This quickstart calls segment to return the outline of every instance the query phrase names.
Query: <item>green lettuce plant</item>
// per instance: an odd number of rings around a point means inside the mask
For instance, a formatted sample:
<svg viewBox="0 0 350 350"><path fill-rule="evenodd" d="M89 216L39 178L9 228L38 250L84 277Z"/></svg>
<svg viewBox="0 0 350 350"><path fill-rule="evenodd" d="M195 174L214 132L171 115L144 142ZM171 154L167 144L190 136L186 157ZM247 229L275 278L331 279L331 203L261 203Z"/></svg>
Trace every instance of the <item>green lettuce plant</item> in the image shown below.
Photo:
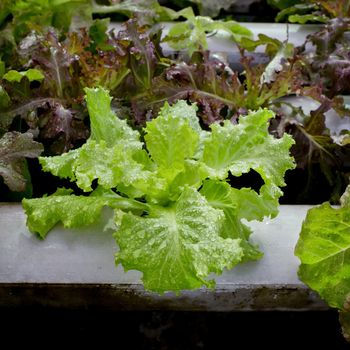
<svg viewBox="0 0 350 350"><path fill-rule="evenodd" d="M255 245L249 241L251 230L242 220L261 220L267 216L276 216L278 211L278 198L283 194L279 187L284 185L284 171L294 168L294 163L288 152L293 142L289 134L277 139L268 133L269 119L274 117L273 112L262 108L243 117L236 126L227 120L223 124L211 124L211 131L201 130L196 113L196 107L180 100L172 106L165 104L155 119L149 122L141 133L131 128L111 111L109 93L102 88L86 89L86 100L91 122L91 136L83 146L58 156L39 158L44 170L62 178L69 178L84 194L77 195L68 189L59 189L53 195L40 198L23 200L29 229L43 238L55 224L61 221L65 227L77 227L90 224L99 218L101 209L107 205L115 210L116 240L120 250L116 253L116 263L121 263L125 270L136 269L143 273L143 282L146 289L157 292L176 291L198 288L204 285L214 287L214 281L207 278L212 272L219 274L226 268L230 269L239 262L260 257L261 253ZM227 182L229 173L238 177L251 169L259 173L264 183L258 192L248 188L233 189Z"/></svg>

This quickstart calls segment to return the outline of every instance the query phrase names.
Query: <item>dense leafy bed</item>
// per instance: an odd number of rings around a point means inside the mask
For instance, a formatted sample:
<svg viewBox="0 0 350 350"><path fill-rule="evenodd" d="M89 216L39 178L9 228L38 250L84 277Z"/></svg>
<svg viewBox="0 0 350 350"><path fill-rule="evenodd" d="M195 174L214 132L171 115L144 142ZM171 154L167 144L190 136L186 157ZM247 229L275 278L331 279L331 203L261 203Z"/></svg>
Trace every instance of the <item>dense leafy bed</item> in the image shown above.
<svg viewBox="0 0 350 350"><path fill-rule="evenodd" d="M58 221L69 227L87 225L97 220L103 207L108 206L114 210L115 237L119 247L115 260L127 269L141 270L146 288L160 293L215 285L208 276L247 260L258 259L262 254L249 239L251 231L243 221L260 220L267 216L275 217L286 170L288 187L285 192L292 191L294 202L311 203L310 194L317 203L326 198L314 196L321 192L332 201L310 211L304 223L296 252L302 263L299 273L301 279L341 312L344 332L349 334L349 271L347 256L349 237L349 188L342 199L340 208L332 208L349 182L350 162L350 113L339 94L349 94L349 1L269 0L270 4L282 10L276 19L300 23L325 22L325 27L307 38L304 44L297 48L261 34L254 40L251 32L233 20L214 20L205 14L216 15L229 8L228 2L174 1L171 9L153 0L141 1L31 0L5 0L0 3L0 151L1 200L28 198L22 202L28 216L28 227L43 238ZM224 56L208 51L207 36L215 34L229 38L240 50L242 70L233 72ZM31 177L36 177L38 169L32 167L39 155L42 168L67 185L44 198L32 198ZM253 171L261 178L262 186L256 190L235 183ZM124 19L130 18L119 31L110 30L108 15L112 13ZM254 63L254 51L261 45L265 46L267 63ZM179 20L165 36L157 21ZM162 53L162 42L180 52L170 58ZM314 107L307 111L293 101L296 96ZM302 172L307 181L292 181ZM289 154L289 148L296 161L297 171ZM10 196L2 194L7 187L12 191ZM193 7L182 8L184 3Z"/></svg>
<svg viewBox="0 0 350 350"><path fill-rule="evenodd" d="M5 2L0 10L3 29L0 33L0 105L1 109L0 130L0 137L13 138L12 132L26 132L32 134L35 141L43 144L45 154L61 154L84 143L88 136L90 128L86 107L83 100L83 88L91 86L102 86L110 90L115 98L115 108L122 110L122 114L128 117L135 126L141 126L149 116L153 107L157 111L167 98L170 102L172 92L154 91L160 86L158 80L164 81L168 71L175 63L164 56L159 46L161 33L158 29L150 33L146 32L147 27L141 27L143 22L151 24L154 20L185 17L188 23L196 23L193 30L196 38L191 41L193 51L205 45L205 30L223 29L237 40L245 36L250 37L251 32L233 21L227 22L214 21L207 17L195 17L191 8L177 12L161 7L157 1L140 2L126 1L119 5L107 6L99 5L89 1L49 1L39 0L31 4L25 0L13 2ZM92 13L114 12L133 13L137 18L126 23L125 28L117 33L107 31L109 19L92 20ZM26 197L31 191L26 190L30 185L30 176L23 181L25 166L17 167L16 178L9 178L14 172L2 177L11 191L22 192ZM179 45L176 29L173 35L168 35L169 44ZM6 154L11 153L12 143L6 143ZM44 18L38 18L38 12L46 12ZM175 80L168 85L169 90L176 84ZM10 163L4 158L4 169ZM17 174L23 169L20 182ZM74 14L78 12L82 14L78 19ZM192 35L190 28L185 35ZM62 11L66 11L65 16L61 16ZM178 95L173 101L182 97Z"/></svg>
<svg viewBox="0 0 350 350"><path fill-rule="evenodd" d="M83 99L85 87L102 86L110 91L113 98L113 108L136 128L144 127L146 121L156 115L165 101L172 103L182 98L197 105L202 127L206 129L213 123L228 120L236 123L241 115L261 107L273 108L277 114L269 130L279 138L286 132L292 134L297 143L291 149L297 161L298 171L306 179L297 192L291 188L286 200L303 203L310 202L310 196L317 200L326 200L331 194L333 202L337 202L348 181L346 175L349 167L345 160L349 155L349 131L341 127L347 120L347 112L342 101L337 94L346 90L346 56L337 43L345 43L344 37L348 29L347 21L335 21L322 31L307 39L309 44L316 45L315 54L311 56L304 45L295 52L292 45L261 35L254 41L250 32L235 22L215 21L207 17L195 17L191 9L171 11L173 18L182 17L187 21L176 24L165 38L157 27L149 31L136 19L126 22L123 29L118 32L108 31L108 19L91 20L91 7L80 28L72 17L69 33L43 24L49 24L66 29L64 25L44 19L29 29L33 13L23 5L19 13L16 7L11 7L13 20L4 21L5 28L1 31L0 92L1 117L0 122L0 136L13 137L12 132L31 133L34 141L42 144L46 155L60 154L83 144L89 136L90 128L86 106ZM206 50L206 33L220 29L241 47L241 62L244 72L233 71L222 57L214 56ZM12 191L20 192L20 197L31 195L30 173L37 175L38 171L30 161L29 174L26 166L16 167L16 178L2 177ZM294 107L281 98L293 95L303 96L317 101L320 106L310 113L303 113L302 109ZM187 43L189 56L171 59L163 54L160 44L164 40L175 48L180 49ZM266 45L266 53L271 61L265 64L256 64L249 53L261 45ZM321 192L312 185L320 174L325 191ZM37 2L49 7L55 19L56 3ZM16 24L29 27L18 34ZM288 173L287 183L295 181L293 173ZM7 144L6 154L12 153L11 144ZM159 12L153 10L148 13L157 18ZM8 169L9 160L3 159L4 168ZM9 196L3 195L2 200L10 200ZM327 53L322 52L322 47L328 47ZM82 6L79 1L70 5ZM318 199L317 193L325 194Z"/></svg>

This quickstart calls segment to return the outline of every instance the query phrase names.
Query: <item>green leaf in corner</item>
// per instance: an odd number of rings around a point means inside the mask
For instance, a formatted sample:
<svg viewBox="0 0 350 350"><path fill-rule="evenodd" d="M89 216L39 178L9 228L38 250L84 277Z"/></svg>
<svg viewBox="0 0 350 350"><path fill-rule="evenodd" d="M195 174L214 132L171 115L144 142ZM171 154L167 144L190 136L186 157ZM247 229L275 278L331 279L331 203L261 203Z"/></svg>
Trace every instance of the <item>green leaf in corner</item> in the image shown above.
<svg viewBox="0 0 350 350"><path fill-rule="evenodd" d="M343 206L339 208L333 208L329 203L325 203L320 206L310 209L303 224L299 239L295 251L295 255L302 261L298 272L300 279L314 290L318 292L323 299L325 299L330 306L343 310L344 308L344 302L350 290L350 207L348 199L343 199ZM347 190L343 198L348 198L350 191L350 185Z"/></svg>
<svg viewBox="0 0 350 350"><path fill-rule="evenodd" d="M196 190L188 188L172 206L159 209L154 208L147 217L139 217L129 214L123 216L121 225L115 236L120 249L116 256L116 263L122 263L125 270L136 269L143 273L143 281L146 289L161 293L168 291L177 291L198 288L204 285L213 286L215 282L205 279L211 272L220 273L226 268L231 268L241 260L243 252L239 245L239 239L222 238L219 234L223 218L223 212L210 206L204 197L199 194Z"/></svg>
<svg viewBox="0 0 350 350"><path fill-rule="evenodd" d="M341 205L343 208L346 207L350 208L350 186L348 186L348 187L341 197L340 200Z"/></svg>
<svg viewBox="0 0 350 350"><path fill-rule="evenodd" d="M18 82L18 83L25 77L30 81L28 82L37 81L42 81L45 77L43 73L40 70L36 69L28 69L27 71L23 71L19 72L15 70L11 70L4 74L2 78L10 82Z"/></svg>

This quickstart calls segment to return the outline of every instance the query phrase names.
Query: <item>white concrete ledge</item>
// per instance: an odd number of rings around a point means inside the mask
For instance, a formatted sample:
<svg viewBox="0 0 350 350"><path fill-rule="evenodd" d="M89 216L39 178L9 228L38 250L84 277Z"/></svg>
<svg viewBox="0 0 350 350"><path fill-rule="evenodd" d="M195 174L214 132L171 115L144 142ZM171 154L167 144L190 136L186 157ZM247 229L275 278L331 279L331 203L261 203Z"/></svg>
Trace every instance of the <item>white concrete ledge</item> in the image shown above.
<svg viewBox="0 0 350 350"><path fill-rule="evenodd" d="M282 205L278 218L261 223L254 222L250 224L254 231L252 238L261 248L265 255L260 261L242 264L216 278L217 286L214 290L203 289L183 292L179 297L171 293L160 296L144 291L140 278L140 273L133 271L125 273L121 266L116 267L114 263L114 254L117 248L110 230L103 232L103 222L109 214L106 210L100 223L85 229L65 230L59 224L43 242L29 233L25 224L25 216L20 204L0 204L0 306L23 306L44 305L74 308L85 307L131 310L165 309L178 310L211 310L222 311L245 310L312 310L327 309L326 305L297 278L298 260L293 253L302 222L309 206L291 205Z"/></svg>

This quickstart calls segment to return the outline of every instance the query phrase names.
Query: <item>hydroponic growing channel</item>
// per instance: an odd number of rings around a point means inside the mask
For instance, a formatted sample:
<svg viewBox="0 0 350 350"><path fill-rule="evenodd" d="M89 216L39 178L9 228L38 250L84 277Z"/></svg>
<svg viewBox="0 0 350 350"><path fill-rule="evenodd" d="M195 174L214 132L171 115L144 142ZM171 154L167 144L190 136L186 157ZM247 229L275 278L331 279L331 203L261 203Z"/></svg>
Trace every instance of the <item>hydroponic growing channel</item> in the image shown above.
<svg viewBox="0 0 350 350"><path fill-rule="evenodd" d="M154 1L107 4L85 1L23 2L5 2L0 9L1 36L0 87L0 149L1 200L5 202L22 200L27 220L19 204L2 204L1 290L3 305L89 305L130 309L157 308L190 310L325 309L326 305L297 278L298 261L293 252L300 232L296 253L302 262L299 277L342 313L343 325L346 329L348 284L347 265L349 200L345 189L349 182L349 113L342 96L348 93L347 36L350 28L345 3L336 8L322 1L298 4L281 12L277 18L301 22L318 20L326 25L305 25L238 23L231 17L224 20L197 15L206 11L205 3L184 9L177 4L171 9ZM108 12L133 18L123 24L109 21ZM309 205L324 202L342 206L334 209L328 204L311 210L302 226ZM54 296L43 300L35 296L38 289ZM29 230L43 238L52 230L43 243L29 234ZM74 230L62 231L59 222ZM116 254L116 269L112 249Z"/></svg>

